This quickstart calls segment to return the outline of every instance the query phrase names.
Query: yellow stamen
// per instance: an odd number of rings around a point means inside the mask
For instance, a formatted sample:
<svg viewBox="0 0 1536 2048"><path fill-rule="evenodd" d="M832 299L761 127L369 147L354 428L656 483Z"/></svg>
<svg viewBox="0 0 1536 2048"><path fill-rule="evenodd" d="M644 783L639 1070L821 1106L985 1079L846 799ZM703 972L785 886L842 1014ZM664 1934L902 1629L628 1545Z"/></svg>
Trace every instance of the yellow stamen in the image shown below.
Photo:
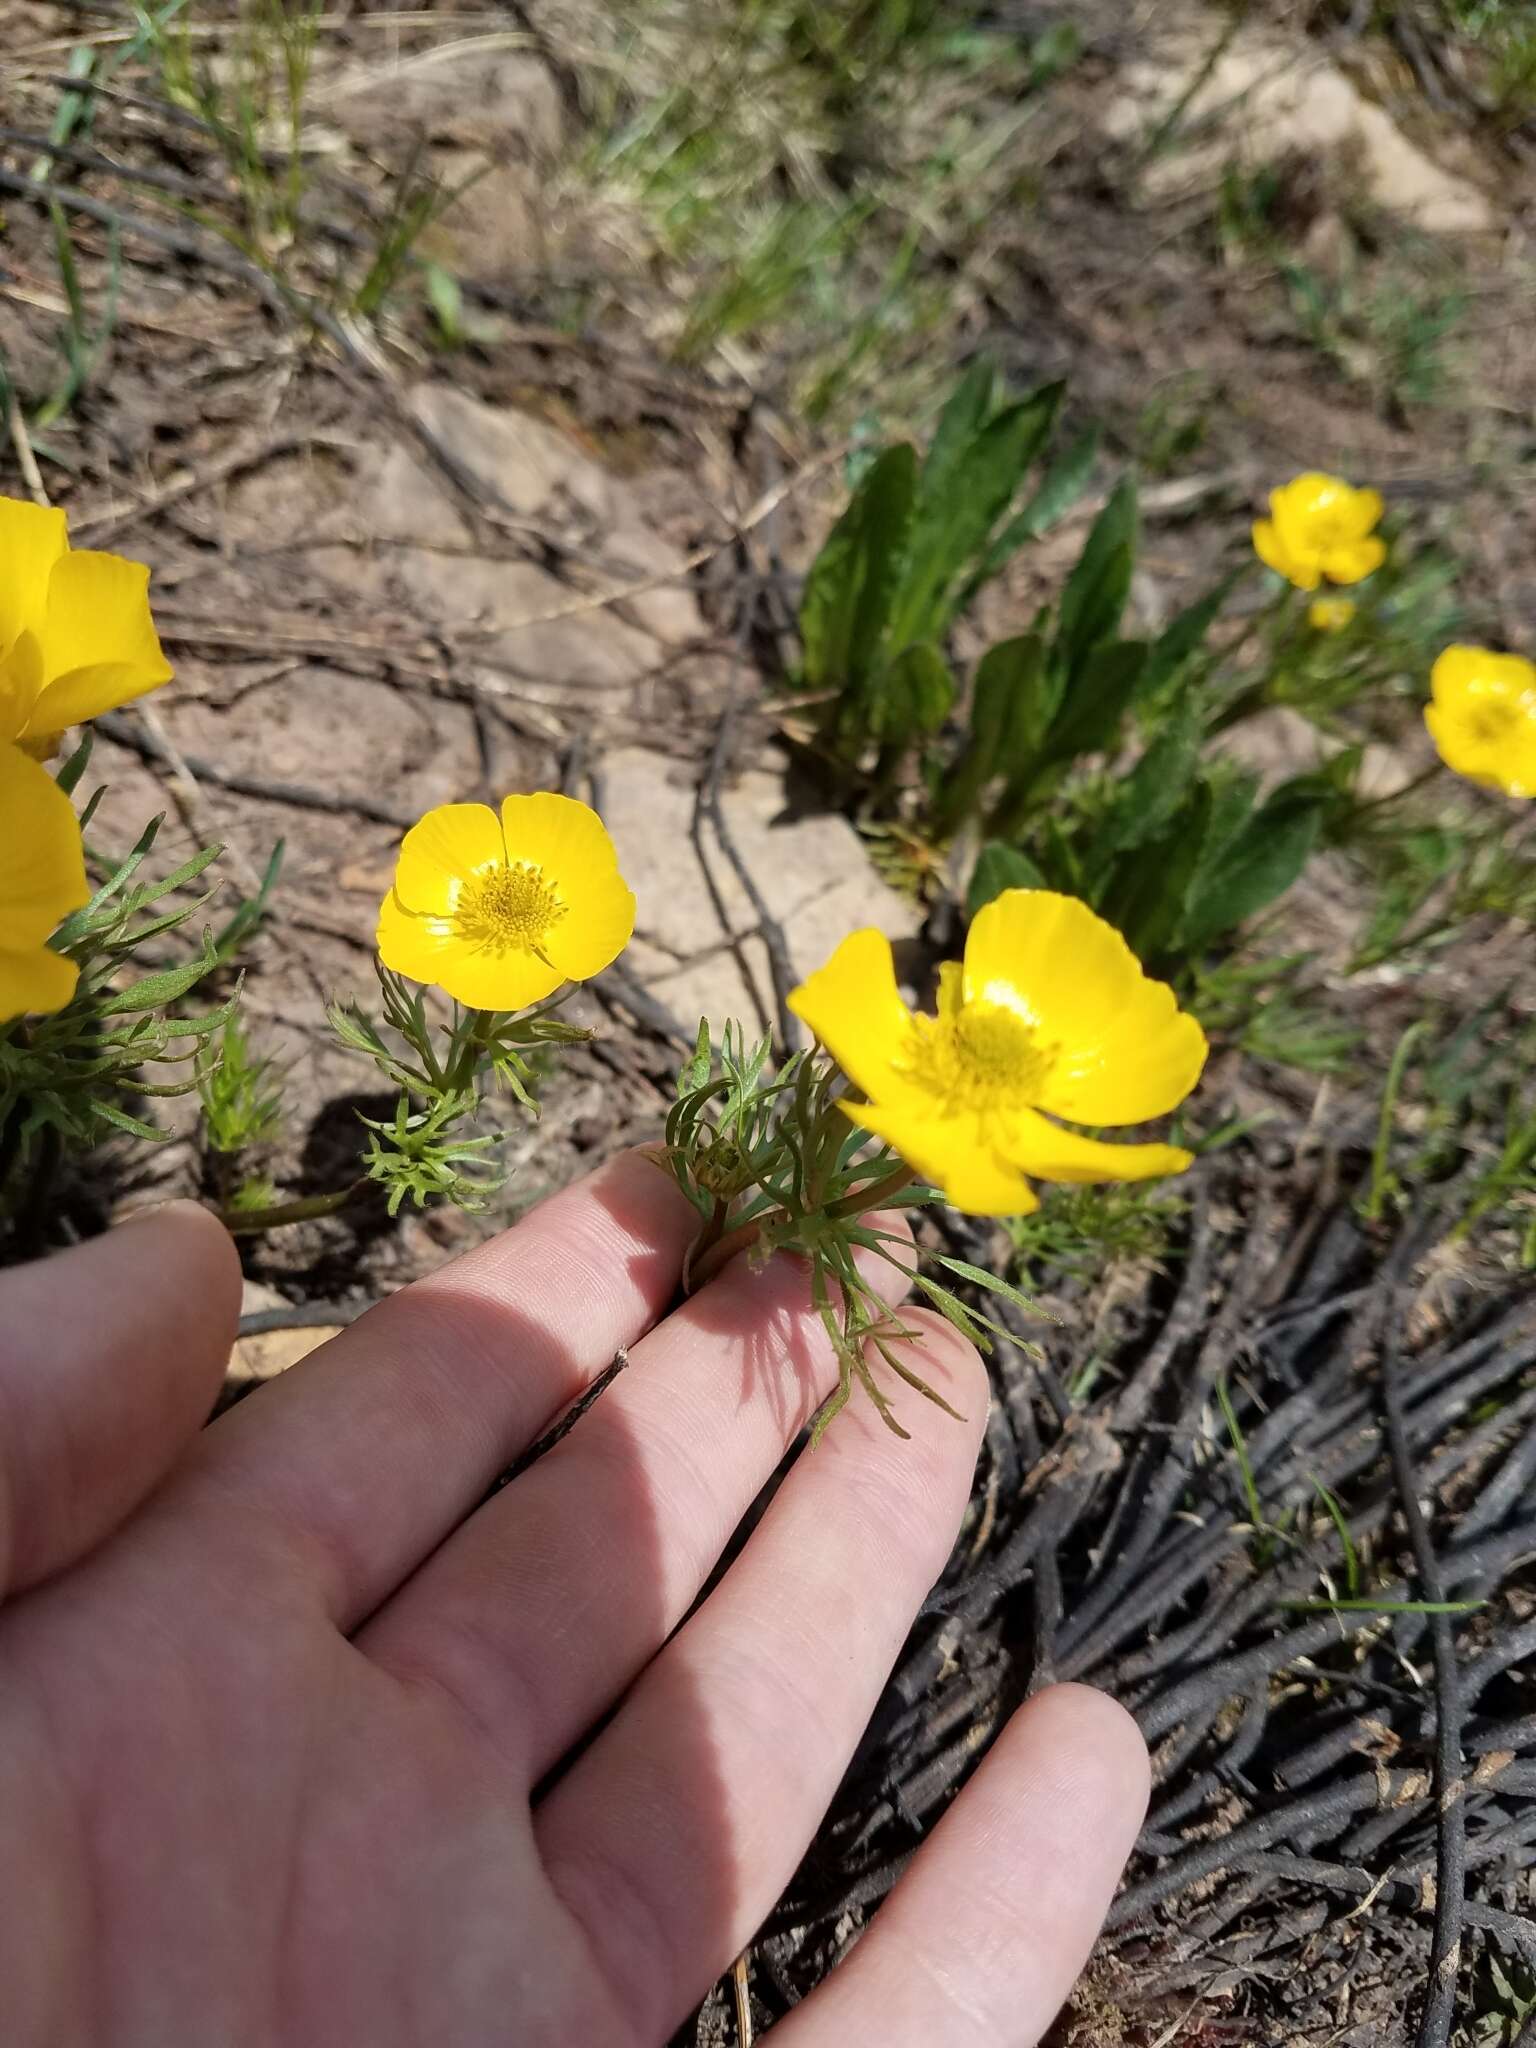
<svg viewBox="0 0 1536 2048"><path fill-rule="evenodd" d="M483 869L464 884L455 906L454 919L460 937L477 949L501 953L515 950L539 956L544 952L551 929L567 912L540 867L522 862L509 866L496 865Z"/></svg>
<svg viewBox="0 0 1536 2048"><path fill-rule="evenodd" d="M914 1017L913 1034L901 1069L939 1100L946 1114L1034 1104L1052 1062L1052 1051L1041 1046L1035 1029L1011 1008L977 1001L933 1018Z"/></svg>

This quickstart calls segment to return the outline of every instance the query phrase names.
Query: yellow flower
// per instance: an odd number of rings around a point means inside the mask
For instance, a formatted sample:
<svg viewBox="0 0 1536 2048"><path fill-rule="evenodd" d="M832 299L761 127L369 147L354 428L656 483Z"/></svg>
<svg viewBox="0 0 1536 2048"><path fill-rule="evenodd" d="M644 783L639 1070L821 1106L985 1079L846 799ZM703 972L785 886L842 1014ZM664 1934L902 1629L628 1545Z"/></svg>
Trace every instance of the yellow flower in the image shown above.
<svg viewBox="0 0 1536 2048"><path fill-rule="evenodd" d="M57 733L162 685L173 673L163 656L149 610L147 568L114 555L69 548L64 512L0 497L0 741L21 741L33 752L45 752Z"/></svg>
<svg viewBox="0 0 1536 2048"><path fill-rule="evenodd" d="M1261 560L1301 590L1316 590L1324 579L1339 584L1357 583L1380 567L1386 556L1385 543L1372 532L1383 512L1383 501L1377 490L1352 488L1346 481L1326 473L1308 472L1270 493L1271 519L1257 521L1252 530L1253 545Z"/></svg>
<svg viewBox="0 0 1536 2048"><path fill-rule="evenodd" d="M1519 798L1536 797L1536 666L1522 657L1469 646L1452 646L1441 653L1431 672L1432 701L1425 709L1425 722L1443 762L1459 775Z"/></svg>
<svg viewBox="0 0 1536 2048"><path fill-rule="evenodd" d="M825 1045L866 1100L842 1104L851 1120L885 1140L959 1209L974 1214L1025 1214L1039 1205L1026 1175L1075 1182L1146 1179L1184 1170L1192 1155L1167 1144L1107 1144L1063 1128L1043 1113L1098 1125L1133 1124L1166 1113L1191 1092L1208 1050L1198 1022L1179 1011L1171 989L1148 978L1121 935L1077 899L1045 891L1005 891L978 914L968 934L964 962L941 966L937 1017L911 1014L898 993L889 941L875 929L856 932L790 998L791 1007Z"/></svg>
<svg viewBox="0 0 1536 2048"><path fill-rule="evenodd" d="M1335 633L1345 630L1355 617L1357 606L1351 599L1336 597L1321 597L1311 602L1307 613L1308 623L1316 632Z"/></svg>
<svg viewBox="0 0 1536 2048"><path fill-rule="evenodd" d="M89 896L78 824L71 803L44 768L13 746L0 745L0 1024L23 1014L57 1011L71 1000L78 977L77 964L48 949L45 941L64 917L85 904Z"/></svg>
<svg viewBox="0 0 1536 2048"><path fill-rule="evenodd" d="M586 805L555 793L507 796L498 812L480 803L449 804L431 810L406 834L400 850L393 889L381 908L376 944L385 966L418 982L434 984L468 1008L511 1011L537 1003L567 981L587 980L614 961L632 936L636 904L618 869L615 849L597 814Z"/></svg>

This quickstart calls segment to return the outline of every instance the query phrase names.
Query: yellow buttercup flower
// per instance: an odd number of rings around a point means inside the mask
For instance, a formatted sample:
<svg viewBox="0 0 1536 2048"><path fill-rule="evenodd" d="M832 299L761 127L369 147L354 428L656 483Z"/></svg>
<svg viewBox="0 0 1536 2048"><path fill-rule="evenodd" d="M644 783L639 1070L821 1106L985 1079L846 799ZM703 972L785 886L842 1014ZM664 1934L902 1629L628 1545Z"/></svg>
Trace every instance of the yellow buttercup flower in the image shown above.
<svg viewBox="0 0 1536 2048"><path fill-rule="evenodd" d="M159 644L148 605L148 569L112 554L70 549L64 512L0 497L0 741L19 741L40 752L66 727L109 710L164 684L172 674Z"/></svg>
<svg viewBox="0 0 1536 2048"><path fill-rule="evenodd" d="M556 793L507 796L498 811L479 803L448 804L429 812L404 836L392 891L381 907L376 944L385 966L416 981L435 985L469 1008L512 1012L538 1002L566 982L587 980L614 961L634 931L635 899L620 875L615 849L597 814L584 804Z"/></svg>
<svg viewBox="0 0 1536 2048"><path fill-rule="evenodd" d="M1341 585L1359 582L1380 567L1386 556L1385 543L1372 532L1384 512L1381 494L1373 489L1356 489L1342 479L1325 473L1307 472L1270 493L1271 517L1252 526L1253 545L1261 560L1301 590L1316 590L1324 580Z"/></svg>
<svg viewBox="0 0 1536 2048"><path fill-rule="evenodd" d="M1313 630L1324 633L1336 633L1345 630L1356 616L1357 607L1353 600L1339 597L1323 597L1314 600L1307 609L1307 620Z"/></svg>
<svg viewBox="0 0 1536 2048"><path fill-rule="evenodd" d="M1536 665L1520 656L1460 645L1444 649L1431 671L1432 702L1425 708L1425 722L1442 760L1457 774L1521 799L1536 796Z"/></svg>
<svg viewBox="0 0 1536 2048"><path fill-rule="evenodd" d="M889 941L875 929L856 932L790 997L790 1006L824 1044L865 1099L841 1104L852 1121L885 1140L959 1209L974 1214L1025 1214L1039 1205L1027 1176L1076 1182L1147 1179L1184 1170L1193 1155L1167 1144L1110 1144L1062 1128L1052 1115L1102 1126L1138 1123L1172 1110L1193 1089L1207 1054L1205 1035L1164 984L1148 979L1123 937L1079 900L1051 892L1014 889L984 907L971 925L963 962L941 966L937 1017L912 1014L899 995Z"/></svg>
<svg viewBox="0 0 1536 2048"><path fill-rule="evenodd" d="M89 895L78 823L70 802L45 769L14 746L0 745L0 1024L24 1014L56 1012L70 1002L79 976L75 962L49 950L45 942L62 919L86 903Z"/></svg>

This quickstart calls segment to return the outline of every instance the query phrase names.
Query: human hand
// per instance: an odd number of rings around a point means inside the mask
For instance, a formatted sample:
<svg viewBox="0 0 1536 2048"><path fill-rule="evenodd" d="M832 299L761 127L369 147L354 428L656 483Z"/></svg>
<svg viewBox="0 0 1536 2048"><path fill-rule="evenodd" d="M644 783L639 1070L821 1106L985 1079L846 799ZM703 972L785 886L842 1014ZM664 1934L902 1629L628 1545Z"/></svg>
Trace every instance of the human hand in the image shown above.
<svg viewBox="0 0 1536 2048"><path fill-rule="evenodd" d="M834 1376L796 1264L733 1268L669 1315L695 1216L649 1161L631 1153L552 1199L503 1236L381 1306L284 1377L200 1431L232 1342L240 1278L230 1241L202 1210L179 1204L0 1281L0 1754L0 1991L9 2048L262 2048L274 2044L655 2048L749 1940L787 1881L831 1798L922 1597L943 1565L964 1507L988 1398L979 1361L944 1322L916 1313L921 1371L968 1419L909 1403L907 1445L856 1404L790 1472L736 1562L684 1624L731 1533ZM1100 1694L1069 1686L1039 1694L1015 1716L848 1960L774 2031L787 2048L1001 2048L1038 2041L1081 1967L1146 1804L1146 1755L1129 1717ZM487 1502L486 1489L625 1344L631 1363L559 1443Z"/></svg>

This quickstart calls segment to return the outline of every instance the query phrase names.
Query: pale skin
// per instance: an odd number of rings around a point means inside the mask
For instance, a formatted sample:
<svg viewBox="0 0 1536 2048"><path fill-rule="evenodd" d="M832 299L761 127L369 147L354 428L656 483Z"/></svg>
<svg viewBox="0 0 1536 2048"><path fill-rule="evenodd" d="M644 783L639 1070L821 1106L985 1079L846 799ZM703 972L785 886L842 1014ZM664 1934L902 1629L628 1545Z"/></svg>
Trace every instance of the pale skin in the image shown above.
<svg viewBox="0 0 1536 2048"><path fill-rule="evenodd" d="M671 1307L695 1217L648 1160L630 1153L537 1208L513 1230L384 1304L300 1366L202 1430L233 1335L240 1281L232 1243L203 1210L177 1204L0 1281L0 1995L11 2048L487 2047L658 2048L765 1919L822 1816L964 1511L988 1400L981 1363L945 1324L914 1312L915 1366L967 1419L906 1399L907 1445L856 1403L788 1474L729 1572L689 1615L728 1538L835 1375L794 1261L730 1266L682 1307ZM1061 1686L1017 1712L847 1960L772 2032L783 2048L1021 2048L1039 2041L1081 1969L1146 1806L1147 1757L1130 1718L1099 1693ZM557 1446L487 1502L485 1491L623 1346L632 1362Z"/></svg>

